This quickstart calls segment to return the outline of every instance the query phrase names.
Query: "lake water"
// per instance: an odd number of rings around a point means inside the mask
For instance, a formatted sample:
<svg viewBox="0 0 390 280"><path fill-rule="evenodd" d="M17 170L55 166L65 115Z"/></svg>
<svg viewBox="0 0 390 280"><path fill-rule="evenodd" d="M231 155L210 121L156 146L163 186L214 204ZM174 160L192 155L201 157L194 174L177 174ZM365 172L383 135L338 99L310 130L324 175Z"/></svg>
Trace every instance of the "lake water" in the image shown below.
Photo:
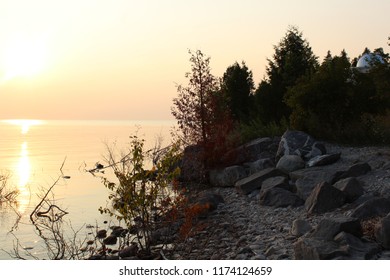
<svg viewBox="0 0 390 280"><path fill-rule="evenodd" d="M119 149L129 147L129 136L135 134L144 139L146 148L152 147L159 136L163 139L162 145L168 145L170 140L170 131L175 122L170 121L58 121L8 120L0 122L0 174L9 176L7 184L10 188L17 188L20 192L17 198L17 204L12 207L3 203L0 207L0 249L0 259L12 259L6 252L12 251L17 236L23 247L31 248L31 253L39 257L44 256L42 240L37 236L29 220L29 216L39 201L42 194L60 177L65 176L69 179L61 178L58 183L53 189L57 205L69 212L63 219L71 222L73 229L83 228L86 224L97 225L108 219L97 211L99 207L107 205L108 192L102 183L100 177L96 177L85 171L95 167L97 161L105 165L104 158L107 151L106 144L111 145L115 142ZM19 222L17 212L21 217ZM62 174L60 170L63 163Z"/></svg>

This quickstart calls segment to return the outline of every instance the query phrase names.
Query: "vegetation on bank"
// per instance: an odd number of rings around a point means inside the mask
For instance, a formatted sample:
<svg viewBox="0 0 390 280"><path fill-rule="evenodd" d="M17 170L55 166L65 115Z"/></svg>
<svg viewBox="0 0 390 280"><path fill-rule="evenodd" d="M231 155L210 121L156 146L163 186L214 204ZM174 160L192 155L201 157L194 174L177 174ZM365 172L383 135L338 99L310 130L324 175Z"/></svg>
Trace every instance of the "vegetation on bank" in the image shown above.
<svg viewBox="0 0 390 280"><path fill-rule="evenodd" d="M0 205L3 203L15 203L16 201L17 196L19 195L19 191L16 189L10 189L8 185L7 186L8 175L0 175Z"/></svg>
<svg viewBox="0 0 390 280"><path fill-rule="evenodd" d="M362 72L355 67L359 58L350 59L344 49L339 55L333 55L329 52L321 63L314 54L308 42L296 27L289 27L285 35L274 48L275 52L272 58L268 59L266 75L256 89L253 80L253 75L244 62L240 64L236 62L228 67L222 78L212 76L210 68L210 59L200 51L190 52L191 72L187 73L188 86L177 86L178 97L173 100L172 114L176 117L182 137L188 145L200 145L204 151L204 163L207 168L220 165L221 155L233 147L258 137L265 136L280 135L288 128L302 130L320 139L347 144L375 144L379 145L390 144L390 81L389 54L378 48L372 51L365 49L363 54L372 53L381 58L379 62L373 61L369 71Z"/></svg>

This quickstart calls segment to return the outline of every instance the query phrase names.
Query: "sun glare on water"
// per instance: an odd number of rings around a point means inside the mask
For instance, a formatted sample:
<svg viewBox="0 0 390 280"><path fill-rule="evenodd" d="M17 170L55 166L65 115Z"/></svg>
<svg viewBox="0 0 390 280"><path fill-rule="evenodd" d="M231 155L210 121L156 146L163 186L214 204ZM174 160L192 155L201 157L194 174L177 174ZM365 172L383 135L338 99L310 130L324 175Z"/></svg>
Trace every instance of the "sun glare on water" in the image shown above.
<svg viewBox="0 0 390 280"><path fill-rule="evenodd" d="M28 78L32 77L40 73L45 68L47 51L45 40L43 37L34 37L23 35L16 35L8 40L5 50L3 62L4 74L3 80L6 81L17 77Z"/></svg>

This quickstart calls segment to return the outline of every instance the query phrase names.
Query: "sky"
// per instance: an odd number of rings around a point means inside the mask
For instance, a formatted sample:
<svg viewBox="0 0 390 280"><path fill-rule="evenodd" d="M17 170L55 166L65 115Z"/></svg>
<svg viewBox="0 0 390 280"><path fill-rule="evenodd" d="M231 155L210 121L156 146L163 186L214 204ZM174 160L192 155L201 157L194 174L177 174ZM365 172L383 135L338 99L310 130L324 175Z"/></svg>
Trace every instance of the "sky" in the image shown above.
<svg viewBox="0 0 390 280"><path fill-rule="evenodd" d="M264 78L267 61L274 54L274 48L284 36L289 26L297 26L321 61L329 49L335 56L345 49L351 58L358 57L366 47L373 49L383 47L386 52L390 52L387 39L390 35L390 1L386 0L294 0L146 0L69 0L65 1L47 0L0 0L0 119L110 119L133 120L173 120L171 113L172 99L176 97L178 84L186 85L185 73L190 70L188 50L200 50L209 57L213 75L221 77L229 65L244 61L253 74L256 85Z"/></svg>

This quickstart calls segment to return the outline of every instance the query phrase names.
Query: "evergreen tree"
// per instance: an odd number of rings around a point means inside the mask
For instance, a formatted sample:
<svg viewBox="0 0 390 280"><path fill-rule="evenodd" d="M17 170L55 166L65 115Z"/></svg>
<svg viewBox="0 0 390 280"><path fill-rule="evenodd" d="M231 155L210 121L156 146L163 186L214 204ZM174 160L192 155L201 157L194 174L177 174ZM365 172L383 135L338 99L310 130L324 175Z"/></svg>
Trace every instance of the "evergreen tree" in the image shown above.
<svg viewBox="0 0 390 280"><path fill-rule="evenodd" d="M252 72L248 68L243 61L241 67L237 62L232 65L228 67L223 76L221 84L221 90L223 94L227 99L229 106L233 119L239 122L245 121L248 119L249 113L251 107L254 87L253 76Z"/></svg>
<svg viewBox="0 0 390 280"><path fill-rule="evenodd" d="M309 43L302 37L302 33L295 27L289 27L285 36L278 45L274 47L275 52L272 59L268 59L269 64L266 70L267 76L260 84L256 92L256 97L260 115L265 122L278 121L284 118L288 118L291 111L284 101L285 95L289 87L294 86L300 78L315 71L318 66L317 58L313 53Z"/></svg>

